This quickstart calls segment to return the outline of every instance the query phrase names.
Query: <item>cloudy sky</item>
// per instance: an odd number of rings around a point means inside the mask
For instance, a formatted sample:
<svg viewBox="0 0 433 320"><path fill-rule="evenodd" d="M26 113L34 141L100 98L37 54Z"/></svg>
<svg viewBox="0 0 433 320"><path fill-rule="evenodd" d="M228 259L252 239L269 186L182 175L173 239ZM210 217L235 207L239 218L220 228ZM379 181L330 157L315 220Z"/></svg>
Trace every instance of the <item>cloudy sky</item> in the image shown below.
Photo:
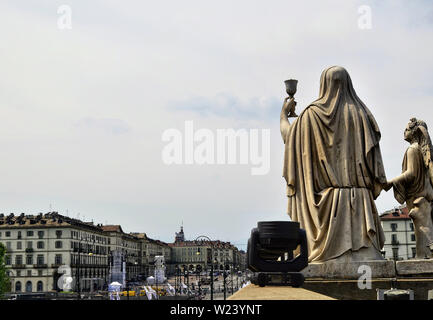
<svg viewBox="0 0 433 320"><path fill-rule="evenodd" d="M388 179L400 174L403 155L407 146L402 137L405 125L411 117L419 117L433 127L433 3L429 1L382 0L378 1L190 1L119 1L99 0L49 1L12 0L0 2L0 151L0 212L29 213L54 211L98 223L121 224L126 232L145 232L151 237L171 242L182 221L188 238L193 239L201 234L243 245L258 220L287 220L284 181L282 177L283 146L279 131L279 114L285 94L283 81L289 78L298 78L297 113L318 97L320 73L331 65L342 65L349 71L356 91L375 116L382 133L381 148ZM165 165L161 156L165 143L161 138L164 131L173 128L184 131L185 120L192 120L195 129L271 129L271 169L267 175L253 176L249 165ZM72 14L72 29L58 29L58 7L69 4ZM380 212L398 205L391 192L381 194L376 203ZM371 9L371 28L363 29L358 26L363 12L359 7L368 5Z"/></svg>

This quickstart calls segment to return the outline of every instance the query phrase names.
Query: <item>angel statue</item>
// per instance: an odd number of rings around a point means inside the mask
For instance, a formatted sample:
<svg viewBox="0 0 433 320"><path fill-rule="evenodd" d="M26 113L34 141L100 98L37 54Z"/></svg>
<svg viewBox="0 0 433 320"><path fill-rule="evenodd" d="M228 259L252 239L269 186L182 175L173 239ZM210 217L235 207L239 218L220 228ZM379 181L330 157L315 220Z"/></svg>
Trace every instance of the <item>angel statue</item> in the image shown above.
<svg viewBox="0 0 433 320"><path fill-rule="evenodd" d="M404 139L410 144L404 156L402 167L402 174L394 178L387 183L386 189L393 187L395 199L402 204L405 202L409 211L409 215L413 222L415 231L416 243L416 259L432 258L433 242L432 203L433 199L433 165L432 161L433 149L427 126L424 121L412 118L408 124L404 132Z"/></svg>

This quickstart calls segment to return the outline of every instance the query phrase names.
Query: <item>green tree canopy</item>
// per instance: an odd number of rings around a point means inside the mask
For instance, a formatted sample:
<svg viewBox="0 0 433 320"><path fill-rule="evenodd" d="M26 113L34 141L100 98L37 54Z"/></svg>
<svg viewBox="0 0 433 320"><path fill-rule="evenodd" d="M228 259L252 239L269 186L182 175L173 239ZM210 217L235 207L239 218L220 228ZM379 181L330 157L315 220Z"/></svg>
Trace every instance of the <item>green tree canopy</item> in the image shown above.
<svg viewBox="0 0 433 320"><path fill-rule="evenodd" d="M10 281L8 276L6 272L5 260L6 250L5 246L1 243L0 244L0 297L3 297L5 293L10 291Z"/></svg>

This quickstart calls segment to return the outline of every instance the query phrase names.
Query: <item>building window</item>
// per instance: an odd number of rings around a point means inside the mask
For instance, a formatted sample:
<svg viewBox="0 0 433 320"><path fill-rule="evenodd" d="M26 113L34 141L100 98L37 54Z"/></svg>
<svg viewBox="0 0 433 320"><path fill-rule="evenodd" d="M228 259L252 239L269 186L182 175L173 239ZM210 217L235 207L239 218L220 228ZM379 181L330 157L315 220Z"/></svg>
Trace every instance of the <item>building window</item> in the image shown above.
<svg viewBox="0 0 433 320"><path fill-rule="evenodd" d="M56 233L57 238L61 238L62 236L62 231L61 230L57 230Z"/></svg>
<svg viewBox="0 0 433 320"><path fill-rule="evenodd" d="M17 243L17 250L21 250L22 248L22 243L23 242L19 241Z"/></svg>
<svg viewBox="0 0 433 320"><path fill-rule="evenodd" d="M11 250L11 242L6 242L6 246L7 250Z"/></svg>
<svg viewBox="0 0 433 320"><path fill-rule="evenodd" d="M412 258L415 258L416 256L416 247L413 247L411 248L412 252Z"/></svg>
<svg viewBox="0 0 433 320"><path fill-rule="evenodd" d="M399 260L399 256L398 254L399 248L392 248L393 254L393 259L395 260Z"/></svg>
<svg viewBox="0 0 433 320"><path fill-rule="evenodd" d="M397 224L395 223L391 223L391 231L395 232L397 229Z"/></svg>
<svg viewBox="0 0 433 320"><path fill-rule="evenodd" d="M27 276L30 277L32 276L32 271L31 270L27 270Z"/></svg>
<svg viewBox="0 0 433 320"><path fill-rule="evenodd" d="M397 235L396 234L392 234L392 236L391 243L395 245L398 244L397 237Z"/></svg>
<svg viewBox="0 0 433 320"><path fill-rule="evenodd" d="M410 230L413 231L414 231L414 224L412 223L410 223Z"/></svg>
<svg viewBox="0 0 433 320"><path fill-rule="evenodd" d="M18 231L17 238L20 239L21 239L22 235L21 237L21 231Z"/></svg>
<svg viewBox="0 0 433 320"><path fill-rule="evenodd" d="M34 234L34 232L32 231L27 231L27 235L28 237L32 237Z"/></svg>
<svg viewBox="0 0 433 320"><path fill-rule="evenodd" d="M15 258L15 264L17 265L21 265L23 264L22 255L17 255Z"/></svg>
<svg viewBox="0 0 433 320"><path fill-rule="evenodd" d="M26 284L26 292L32 292L32 283L31 281L27 281Z"/></svg>
<svg viewBox="0 0 433 320"><path fill-rule="evenodd" d="M17 281L15 285L15 292L21 292L21 282L19 281Z"/></svg>
<svg viewBox="0 0 433 320"><path fill-rule="evenodd" d="M39 249L43 249L44 247L44 242L42 241L38 241L37 244L37 248Z"/></svg>
<svg viewBox="0 0 433 320"><path fill-rule="evenodd" d="M58 248L62 248L62 241L56 241L55 244L55 248L60 249Z"/></svg>
<svg viewBox="0 0 433 320"><path fill-rule="evenodd" d="M411 234L411 241L416 241L416 239L415 234Z"/></svg>
<svg viewBox="0 0 433 320"><path fill-rule="evenodd" d="M32 249L33 248L32 241L28 241L27 244L27 249Z"/></svg>
<svg viewBox="0 0 433 320"><path fill-rule="evenodd" d="M27 255L26 260L26 264L28 265L32 265L33 263L33 255Z"/></svg>
<svg viewBox="0 0 433 320"><path fill-rule="evenodd" d="M61 265L62 263L62 255L60 254L56 254L55 257L55 264L57 265Z"/></svg>
<svg viewBox="0 0 433 320"><path fill-rule="evenodd" d="M10 237L11 236L11 232L10 231L6 231L5 234L6 237Z"/></svg>
<svg viewBox="0 0 433 320"><path fill-rule="evenodd" d="M38 270L38 275L40 278L43 274L43 271L42 270Z"/></svg>
<svg viewBox="0 0 433 320"><path fill-rule="evenodd" d="M21 272L22 271L18 270L16 272L17 277L20 277L21 276Z"/></svg>
<svg viewBox="0 0 433 320"><path fill-rule="evenodd" d="M44 231L38 231L38 235L39 239L42 239L44 236Z"/></svg>
<svg viewBox="0 0 433 320"><path fill-rule="evenodd" d="M37 265L43 265L44 263L44 256L42 255L38 255L37 258Z"/></svg>
<svg viewBox="0 0 433 320"><path fill-rule="evenodd" d="M43 285L42 281L38 281L37 284L37 290L38 292L42 292L43 290Z"/></svg>
<svg viewBox="0 0 433 320"><path fill-rule="evenodd" d="M11 257L10 256L6 256L5 260L5 264L7 265L11 265Z"/></svg>

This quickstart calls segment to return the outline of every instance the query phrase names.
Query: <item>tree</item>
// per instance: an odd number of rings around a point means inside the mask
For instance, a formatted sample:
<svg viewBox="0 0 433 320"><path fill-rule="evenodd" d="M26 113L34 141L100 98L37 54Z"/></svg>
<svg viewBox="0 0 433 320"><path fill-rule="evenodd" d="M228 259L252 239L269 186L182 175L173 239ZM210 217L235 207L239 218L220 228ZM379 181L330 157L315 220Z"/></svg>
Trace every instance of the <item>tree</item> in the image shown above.
<svg viewBox="0 0 433 320"><path fill-rule="evenodd" d="M1 298L5 295L3 294L10 291L10 280L6 272L5 260L6 250L5 246L1 243L0 244L0 298Z"/></svg>

